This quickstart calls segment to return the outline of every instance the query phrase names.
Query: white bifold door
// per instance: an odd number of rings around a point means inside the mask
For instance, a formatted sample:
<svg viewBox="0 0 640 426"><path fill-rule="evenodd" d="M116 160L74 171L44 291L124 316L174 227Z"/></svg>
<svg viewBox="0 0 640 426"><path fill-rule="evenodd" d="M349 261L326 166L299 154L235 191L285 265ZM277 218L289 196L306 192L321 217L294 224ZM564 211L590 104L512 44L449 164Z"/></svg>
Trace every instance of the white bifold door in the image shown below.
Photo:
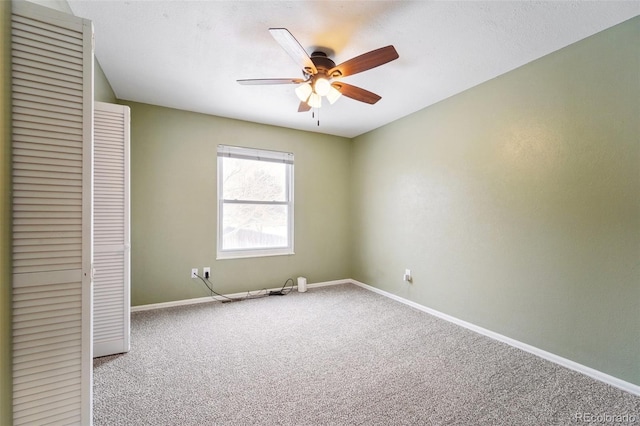
<svg viewBox="0 0 640 426"><path fill-rule="evenodd" d="M130 351L130 242L129 163L129 134L130 112L127 106L96 102L94 114L94 247L93 356L98 357Z"/></svg>
<svg viewBox="0 0 640 426"><path fill-rule="evenodd" d="M93 29L90 21L24 1L13 1L12 6L11 51L12 133L12 400L13 425L90 425L92 421L92 287L92 225Z"/></svg>

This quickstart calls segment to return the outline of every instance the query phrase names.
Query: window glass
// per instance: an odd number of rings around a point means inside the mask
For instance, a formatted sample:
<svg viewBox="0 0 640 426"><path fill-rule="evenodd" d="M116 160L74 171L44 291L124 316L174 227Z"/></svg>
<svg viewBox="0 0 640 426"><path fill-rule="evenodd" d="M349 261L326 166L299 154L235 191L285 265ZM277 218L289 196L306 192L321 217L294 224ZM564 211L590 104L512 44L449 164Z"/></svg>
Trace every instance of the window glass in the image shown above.
<svg viewBox="0 0 640 426"><path fill-rule="evenodd" d="M225 206L223 221L223 248L228 249L262 248L277 247L286 247L288 243L287 210L286 206L278 205L243 204L229 204Z"/></svg>
<svg viewBox="0 0 640 426"><path fill-rule="evenodd" d="M293 154L220 145L218 149L218 223L217 254L219 259L287 254L293 254Z"/></svg>
<svg viewBox="0 0 640 426"><path fill-rule="evenodd" d="M223 178L224 182L224 199L231 200L235 199L239 200L272 201L286 201L287 184L286 179L286 168L284 164L255 160L228 158L224 158L224 174Z"/></svg>

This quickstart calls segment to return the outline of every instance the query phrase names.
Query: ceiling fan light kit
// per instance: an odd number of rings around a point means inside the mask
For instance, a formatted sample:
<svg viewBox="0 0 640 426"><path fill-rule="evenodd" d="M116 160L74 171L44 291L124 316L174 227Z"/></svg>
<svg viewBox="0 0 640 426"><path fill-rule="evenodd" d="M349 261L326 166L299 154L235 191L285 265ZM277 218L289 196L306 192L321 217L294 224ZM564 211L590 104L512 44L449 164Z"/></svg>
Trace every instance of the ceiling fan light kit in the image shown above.
<svg viewBox="0 0 640 426"><path fill-rule="evenodd" d="M330 104L335 103L342 95L358 101L370 104L374 104L382 98L378 95L358 87L344 83L338 79L377 67L400 57L392 45L371 51L346 61L338 65L323 52L315 51L309 56L305 50L288 30L284 28L270 28L269 31L274 38L302 70L304 78L245 79L236 81L241 84L246 85L296 84L295 94L301 101L298 111L303 112L313 108L320 108L322 104L322 97L326 97Z"/></svg>

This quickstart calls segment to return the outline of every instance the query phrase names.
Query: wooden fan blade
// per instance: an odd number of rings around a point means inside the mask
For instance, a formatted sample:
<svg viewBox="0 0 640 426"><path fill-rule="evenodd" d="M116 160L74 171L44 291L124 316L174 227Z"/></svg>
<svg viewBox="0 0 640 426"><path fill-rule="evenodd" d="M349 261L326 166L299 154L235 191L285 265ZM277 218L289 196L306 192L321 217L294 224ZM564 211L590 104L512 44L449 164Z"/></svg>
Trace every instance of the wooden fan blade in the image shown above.
<svg viewBox="0 0 640 426"><path fill-rule="evenodd" d="M236 81L242 85L266 85L287 84L297 84L301 83L305 81L304 79L294 78L271 78L267 79L241 79Z"/></svg>
<svg viewBox="0 0 640 426"><path fill-rule="evenodd" d="M305 112L310 110L311 109L311 105L310 107L307 102L302 101L299 105L298 112Z"/></svg>
<svg viewBox="0 0 640 426"><path fill-rule="evenodd" d="M398 53L392 45L389 45L355 57L340 64L328 71L327 75L334 77L348 76L368 70L384 64L399 58Z"/></svg>
<svg viewBox="0 0 640 426"><path fill-rule="evenodd" d="M335 88L343 95L358 101L370 104L374 104L380 100L381 96L358 87L341 82L335 82L331 84Z"/></svg>
<svg viewBox="0 0 640 426"><path fill-rule="evenodd" d="M290 32L285 28L270 28L269 31L274 38L293 60L308 74L316 74L317 70L311 59L305 50Z"/></svg>

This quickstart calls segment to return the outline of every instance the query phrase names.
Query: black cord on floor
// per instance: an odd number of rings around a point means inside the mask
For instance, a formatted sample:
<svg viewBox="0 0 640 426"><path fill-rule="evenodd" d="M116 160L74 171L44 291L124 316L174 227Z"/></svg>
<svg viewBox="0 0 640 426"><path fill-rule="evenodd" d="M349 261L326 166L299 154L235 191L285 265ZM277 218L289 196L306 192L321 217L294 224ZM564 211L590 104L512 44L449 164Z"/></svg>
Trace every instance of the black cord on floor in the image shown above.
<svg viewBox="0 0 640 426"><path fill-rule="evenodd" d="M213 297L214 294L218 296L228 300L229 301L235 301L238 299L231 298L224 295L218 293L211 287L209 282L208 279L204 278L200 275L196 275L204 284L210 291L211 293L212 298L214 298L214 300L218 300Z"/></svg>
<svg viewBox="0 0 640 426"><path fill-rule="evenodd" d="M285 282L280 290L273 290L269 292L270 297L271 296L279 295L285 295L289 293L293 290L294 285L294 281L292 278L288 278ZM285 291L285 288L290 281L291 283L291 287L287 290L289 291Z"/></svg>
<svg viewBox="0 0 640 426"><path fill-rule="evenodd" d="M208 278L205 278L199 275L196 275L203 283L208 289L211 293L211 297L215 300L220 302L225 303L250 299L255 299L269 296L280 295L285 295L290 293L293 289L294 285L294 281L292 278L288 278L285 282L280 290L275 290L269 291L265 288L262 289L253 294L249 290L244 297L232 298L218 293L212 288L213 284L209 280ZM284 290L289 282L291 282L291 286L288 290ZM215 298L214 295L224 298L226 300L220 300Z"/></svg>

